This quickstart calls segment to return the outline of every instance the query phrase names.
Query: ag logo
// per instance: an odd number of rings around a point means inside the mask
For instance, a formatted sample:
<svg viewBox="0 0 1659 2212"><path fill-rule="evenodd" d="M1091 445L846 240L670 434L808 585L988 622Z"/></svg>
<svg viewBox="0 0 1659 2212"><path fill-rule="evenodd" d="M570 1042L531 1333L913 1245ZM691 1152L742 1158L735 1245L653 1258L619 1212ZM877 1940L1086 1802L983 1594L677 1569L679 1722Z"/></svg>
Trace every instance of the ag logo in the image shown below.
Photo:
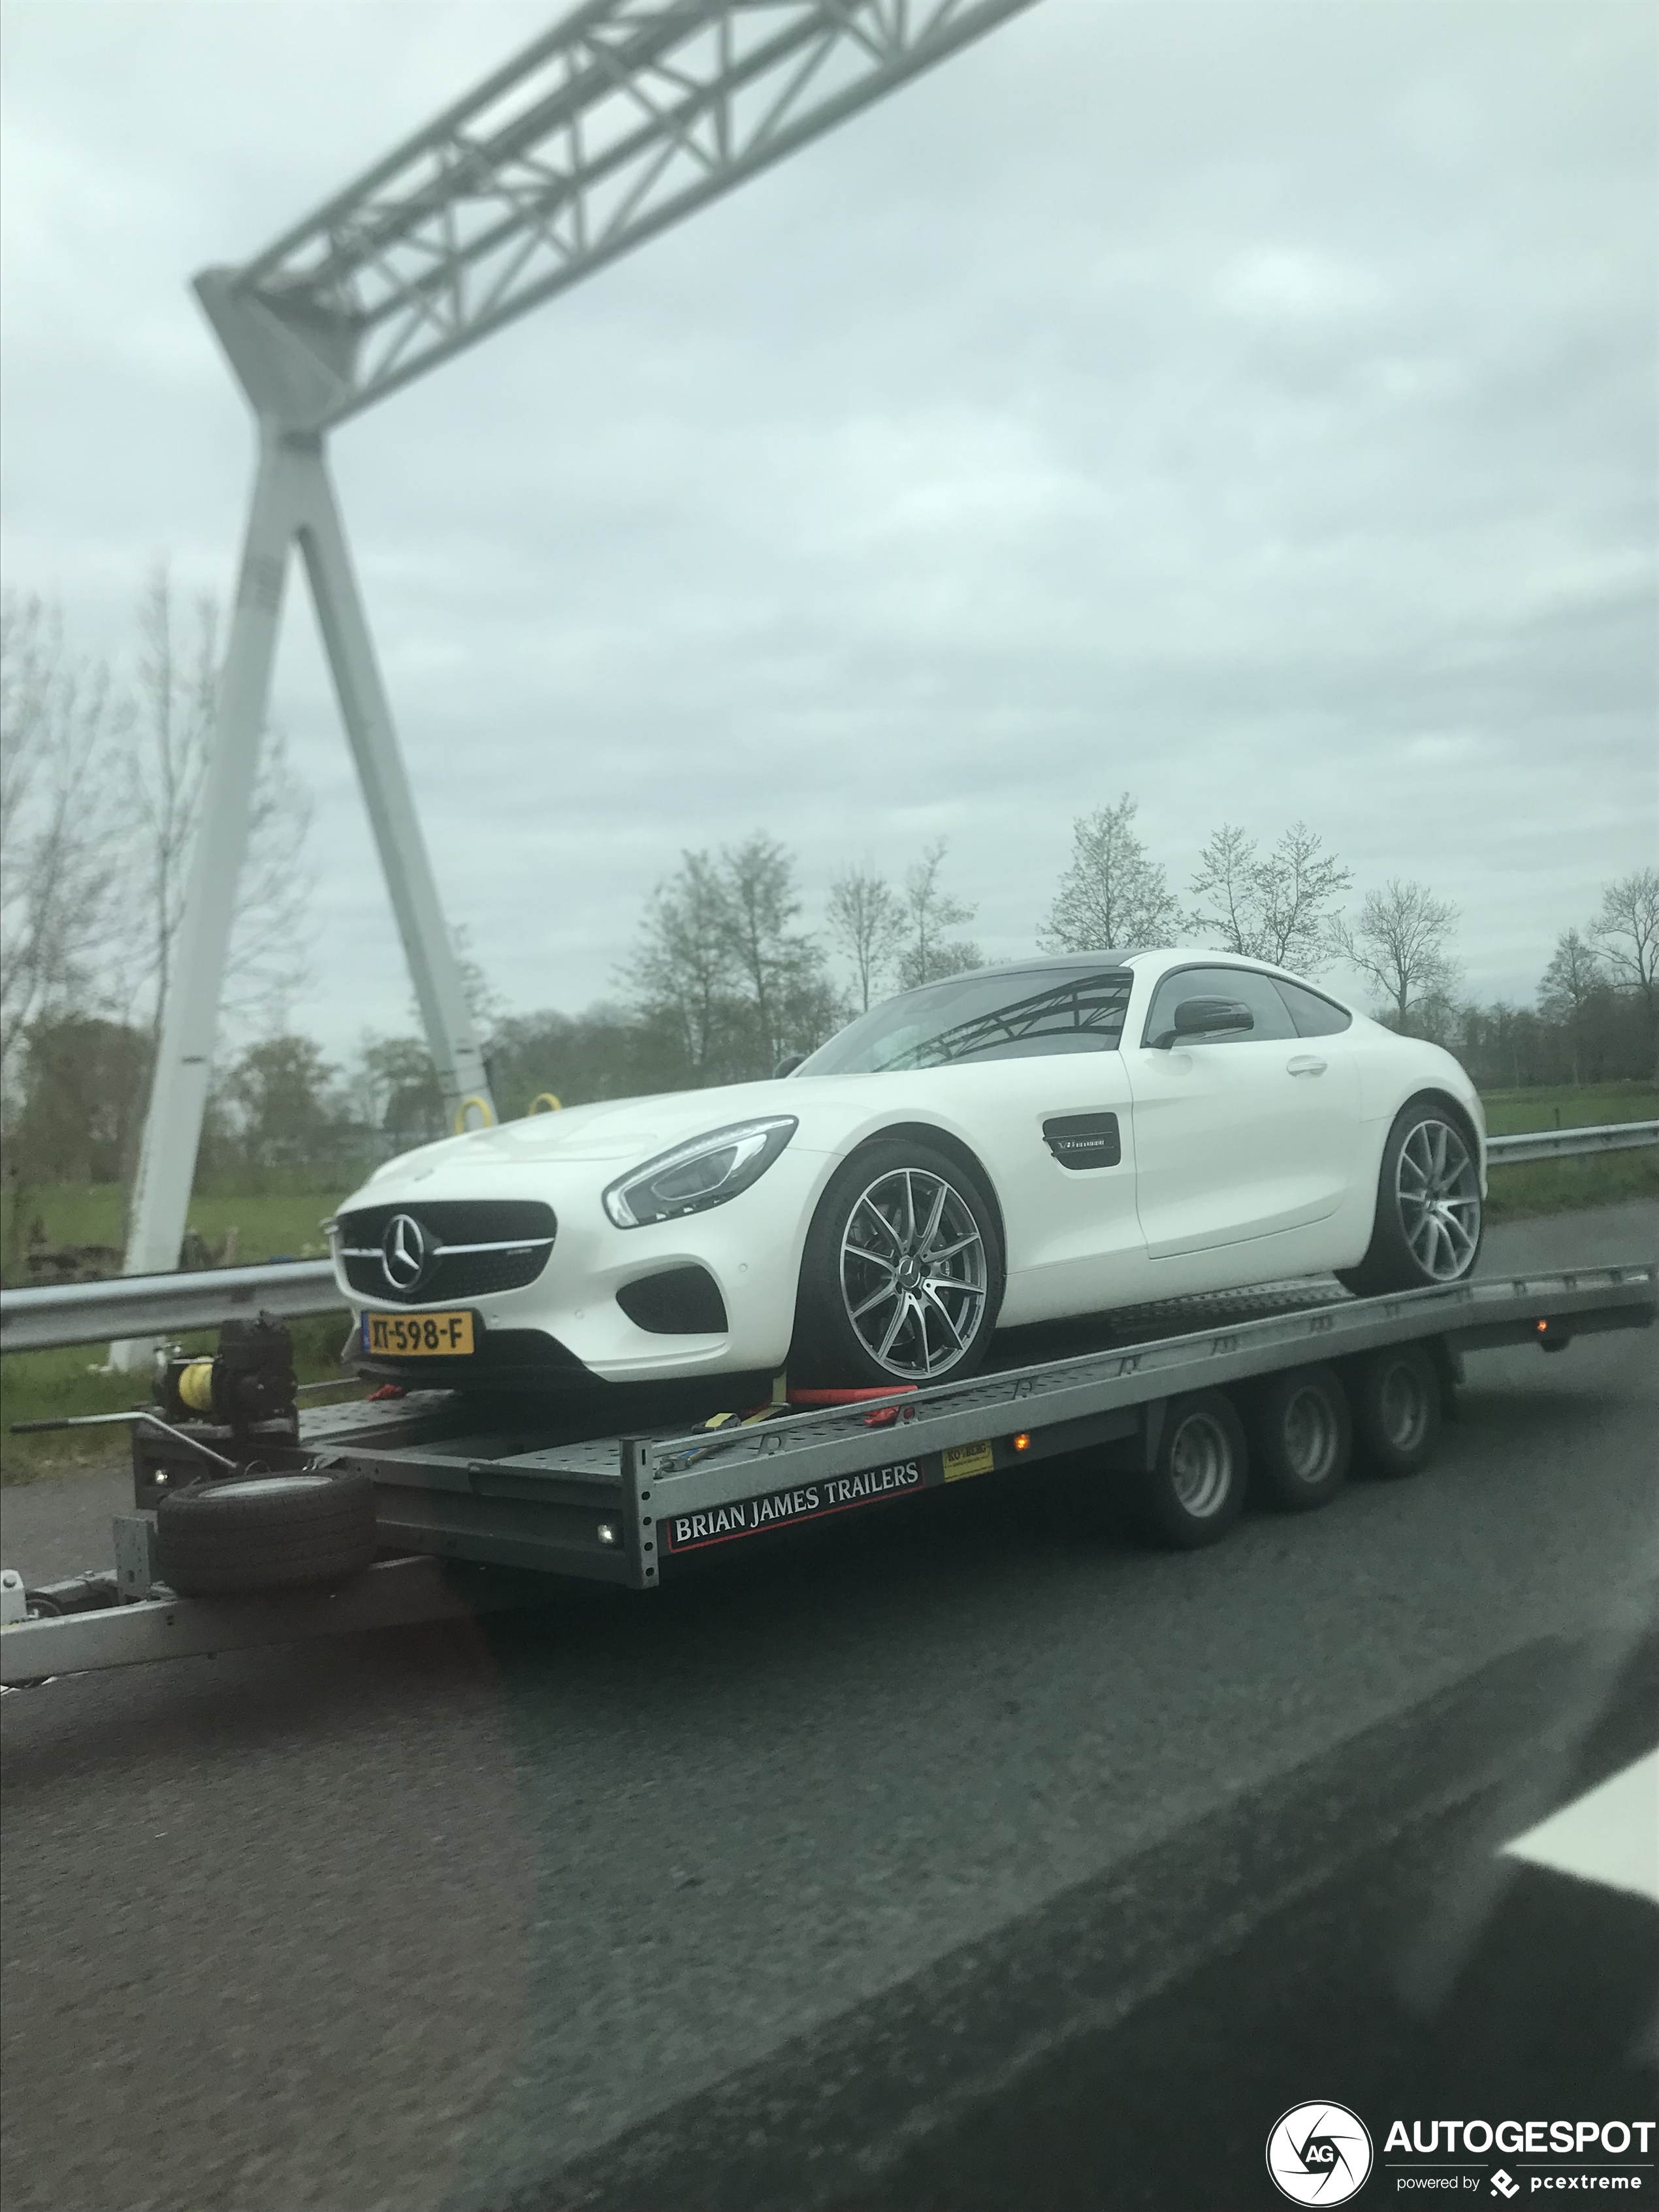
<svg viewBox="0 0 1659 2212"><path fill-rule="evenodd" d="M1268 2138L1267 2160L1270 2176L1282 2194L1298 2204L1340 2205L1353 2197L1367 2179L1373 2160L1372 2144L1364 2124L1348 2109L1333 2103L1310 2103L1292 2107L1277 2121Z"/></svg>

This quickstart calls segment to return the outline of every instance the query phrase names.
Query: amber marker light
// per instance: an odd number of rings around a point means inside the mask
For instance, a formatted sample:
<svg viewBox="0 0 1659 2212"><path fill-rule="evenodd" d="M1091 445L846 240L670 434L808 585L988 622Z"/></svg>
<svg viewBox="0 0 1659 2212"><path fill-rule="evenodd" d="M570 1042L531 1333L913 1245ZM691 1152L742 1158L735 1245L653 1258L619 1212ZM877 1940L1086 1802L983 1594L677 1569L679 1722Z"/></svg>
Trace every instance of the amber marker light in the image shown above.
<svg viewBox="0 0 1659 2212"><path fill-rule="evenodd" d="M1019 1432L1011 1439L1012 1449L1017 1452L1024 1452L1030 1449L1031 1438L1028 1432Z"/></svg>

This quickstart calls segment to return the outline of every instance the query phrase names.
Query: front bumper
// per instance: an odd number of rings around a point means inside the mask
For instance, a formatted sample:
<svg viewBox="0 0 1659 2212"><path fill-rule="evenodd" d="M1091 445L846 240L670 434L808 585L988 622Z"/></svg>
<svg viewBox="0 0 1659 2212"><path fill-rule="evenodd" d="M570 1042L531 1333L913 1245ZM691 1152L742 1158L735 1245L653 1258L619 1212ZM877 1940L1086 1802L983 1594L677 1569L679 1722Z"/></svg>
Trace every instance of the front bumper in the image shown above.
<svg viewBox="0 0 1659 2212"><path fill-rule="evenodd" d="M755 1185L723 1206L670 1222L619 1231L604 1213L599 1194L617 1170L612 1164L550 1163L531 1176L519 1170L509 1193L501 1170L486 1168L428 1177L412 1188L373 1185L351 1203L398 1204L418 1214L422 1200L526 1196L550 1204L558 1223L555 1244L542 1273L523 1288L444 1304L372 1299L351 1287L337 1260L336 1277L358 1321L366 1310L405 1316L465 1307L474 1315L479 1351L468 1358L362 1359L365 1373L440 1388L477 1387L512 1378L527 1384L650 1382L707 1374L775 1372L788 1353L805 1229L836 1158L790 1146ZM712 1276L726 1310L725 1330L668 1335L639 1327L617 1303L617 1292L643 1279L690 1266Z"/></svg>

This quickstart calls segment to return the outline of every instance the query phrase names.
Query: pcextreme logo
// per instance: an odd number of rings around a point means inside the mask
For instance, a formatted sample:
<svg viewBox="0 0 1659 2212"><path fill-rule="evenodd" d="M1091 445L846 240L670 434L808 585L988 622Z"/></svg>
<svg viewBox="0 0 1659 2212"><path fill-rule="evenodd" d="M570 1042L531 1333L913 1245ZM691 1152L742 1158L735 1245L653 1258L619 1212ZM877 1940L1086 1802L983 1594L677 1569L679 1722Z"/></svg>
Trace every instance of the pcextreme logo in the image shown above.
<svg viewBox="0 0 1659 2212"><path fill-rule="evenodd" d="M1269 2174L1280 2192L1297 2204L1343 2205L1361 2189L1371 2170L1373 2154L1370 2135L1359 2118L1343 2106L1329 2102L1302 2103L1284 2113L1271 2130L1266 2150Z"/></svg>

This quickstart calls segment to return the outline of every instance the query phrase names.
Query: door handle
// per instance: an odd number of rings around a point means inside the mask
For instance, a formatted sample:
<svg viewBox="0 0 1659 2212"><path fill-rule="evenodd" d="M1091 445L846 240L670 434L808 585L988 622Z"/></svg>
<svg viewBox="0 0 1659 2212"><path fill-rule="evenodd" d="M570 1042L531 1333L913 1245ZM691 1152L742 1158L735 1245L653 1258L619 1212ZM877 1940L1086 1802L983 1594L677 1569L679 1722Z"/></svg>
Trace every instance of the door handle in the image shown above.
<svg viewBox="0 0 1659 2212"><path fill-rule="evenodd" d="M1313 1055L1300 1055L1287 1062L1287 1072L1293 1077L1316 1077L1327 1072L1328 1063L1324 1059Z"/></svg>

